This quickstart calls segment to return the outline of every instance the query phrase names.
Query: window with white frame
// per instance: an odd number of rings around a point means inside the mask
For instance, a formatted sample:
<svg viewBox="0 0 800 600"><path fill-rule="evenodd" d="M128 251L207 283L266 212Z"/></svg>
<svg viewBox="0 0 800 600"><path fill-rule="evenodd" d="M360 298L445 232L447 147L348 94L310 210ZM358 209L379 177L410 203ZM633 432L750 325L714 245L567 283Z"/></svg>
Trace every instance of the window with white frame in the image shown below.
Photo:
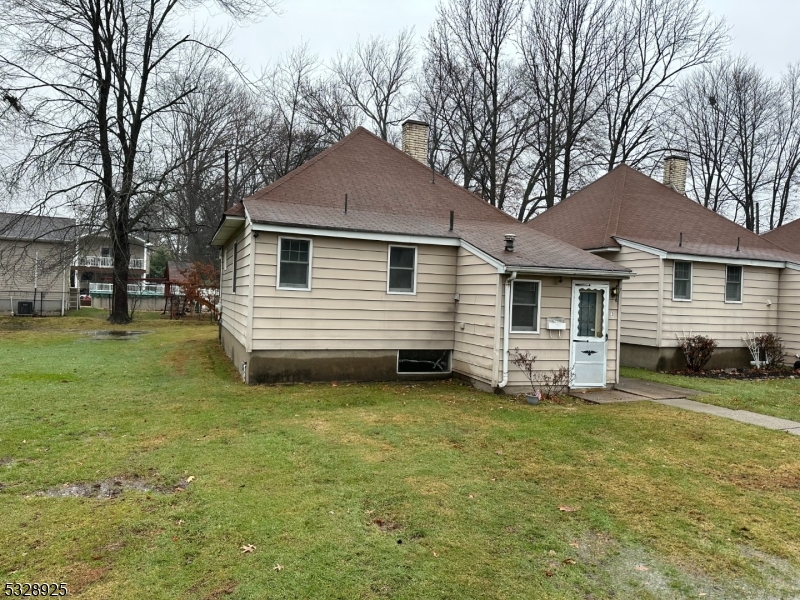
<svg viewBox="0 0 800 600"><path fill-rule="evenodd" d="M691 300L692 296L692 263L688 262L674 261L673 286L673 300Z"/></svg>
<svg viewBox="0 0 800 600"><path fill-rule="evenodd" d="M512 283L512 299L511 332L535 333L539 333L540 281L533 281L517 280Z"/></svg>
<svg viewBox="0 0 800 600"><path fill-rule="evenodd" d="M742 302L742 284L743 266L727 265L726 270L726 276L725 299L726 302Z"/></svg>
<svg viewBox="0 0 800 600"><path fill-rule="evenodd" d="M311 239L288 238L281 237L279 241L278 289L310 290L311 256Z"/></svg>
<svg viewBox="0 0 800 600"><path fill-rule="evenodd" d="M399 294L412 294L416 293L416 265L417 259L416 254L417 250L416 247L403 246L389 246L388 282L387 287L388 293Z"/></svg>

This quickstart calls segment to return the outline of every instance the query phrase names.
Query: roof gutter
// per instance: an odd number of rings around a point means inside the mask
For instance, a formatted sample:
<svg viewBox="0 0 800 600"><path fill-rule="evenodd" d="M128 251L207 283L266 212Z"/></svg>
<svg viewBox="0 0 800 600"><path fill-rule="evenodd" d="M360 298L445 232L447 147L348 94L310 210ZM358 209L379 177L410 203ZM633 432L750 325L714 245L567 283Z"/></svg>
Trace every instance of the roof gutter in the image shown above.
<svg viewBox="0 0 800 600"><path fill-rule="evenodd" d="M531 267L507 266L505 272L510 272L523 274L553 275L557 276L561 275L581 277L593 277L617 279L628 279L636 274L632 271L627 269L618 271L594 270L587 270L563 268Z"/></svg>
<svg viewBox="0 0 800 600"><path fill-rule="evenodd" d="M517 272L512 272L505 283L505 296L503 332L503 376L501 381L498 385L499 388L503 388L507 385L508 381L509 343L510 318L511 306L511 287L513 282L517 276Z"/></svg>
<svg viewBox="0 0 800 600"><path fill-rule="evenodd" d="M221 246L225 244L229 236L222 239L221 233L226 229L237 230L240 224L245 222L245 217L225 215L221 221L209 245L214 246ZM225 226L229 223L234 226L230 227Z"/></svg>

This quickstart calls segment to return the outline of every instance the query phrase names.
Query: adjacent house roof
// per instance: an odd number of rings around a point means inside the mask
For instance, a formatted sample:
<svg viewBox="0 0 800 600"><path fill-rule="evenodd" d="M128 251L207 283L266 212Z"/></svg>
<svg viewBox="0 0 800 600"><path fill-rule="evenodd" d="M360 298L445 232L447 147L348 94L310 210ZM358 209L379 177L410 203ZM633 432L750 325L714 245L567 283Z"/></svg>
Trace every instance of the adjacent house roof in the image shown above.
<svg viewBox="0 0 800 600"><path fill-rule="evenodd" d="M354 232L354 238L360 233L400 234L464 240L506 266L554 270L614 273L627 277L627 269L544 234L534 233L526 226L455 183L431 171L428 167L362 128L358 129L285 176L226 211L226 218L241 218L246 213L253 223ZM504 234L516 234L515 252L504 252ZM222 224L212 244L221 245L231 230ZM449 231L450 211L454 211L454 230Z"/></svg>
<svg viewBox="0 0 800 600"><path fill-rule="evenodd" d="M13 240L26 241L73 242L76 238L76 223L74 219L68 218L44 216L29 214L0 213L0 238Z"/></svg>
<svg viewBox="0 0 800 600"><path fill-rule="evenodd" d="M671 253L734 259L782 261L797 259L767 239L752 232L626 165L621 165L607 174L529 222L530 227L587 250L620 247L618 240L626 240Z"/></svg>
<svg viewBox="0 0 800 600"><path fill-rule="evenodd" d="M799 219L784 225L762 235L762 237L779 246L787 251L800 255L800 219Z"/></svg>

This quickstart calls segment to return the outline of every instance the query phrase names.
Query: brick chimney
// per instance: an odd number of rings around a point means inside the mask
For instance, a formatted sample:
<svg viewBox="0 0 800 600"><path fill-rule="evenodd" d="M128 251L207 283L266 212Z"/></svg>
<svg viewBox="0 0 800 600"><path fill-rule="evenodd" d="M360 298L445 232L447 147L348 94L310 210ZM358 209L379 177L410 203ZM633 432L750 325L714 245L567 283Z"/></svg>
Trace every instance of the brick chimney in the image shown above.
<svg viewBox="0 0 800 600"><path fill-rule="evenodd" d="M663 183L684 196L685 194L688 160L685 156L673 155L667 157L664 162L664 168Z"/></svg>
<svg viewBox="0 0 800 600"><path fill-rule="evenodd" d="M429 127L428 123L409 119L402 124L402 150L414 158L428 166L428 147Z"/></svg>

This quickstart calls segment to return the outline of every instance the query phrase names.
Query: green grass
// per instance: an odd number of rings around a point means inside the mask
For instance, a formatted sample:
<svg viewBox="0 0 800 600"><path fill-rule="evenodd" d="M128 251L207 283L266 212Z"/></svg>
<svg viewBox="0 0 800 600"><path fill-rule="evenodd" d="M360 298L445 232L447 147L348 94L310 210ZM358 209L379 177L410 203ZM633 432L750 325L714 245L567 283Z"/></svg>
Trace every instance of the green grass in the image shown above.
<svg viewBox="0 0 800 600"><path fill-rule="evenodd" d="M188 321L141 320L130 327L151 332L132 341L96 341L83 332L108 328L100 313L83 311L62 319L0 319L0 572L6 581L64 581L78 598L573 598L616 598L751 597L760 589L778 597L796 581L800 549L800 438L650 403L592 406L575 400L532 407L508 397L492 396L452 381L428 384L244 386L218 346L216 326ZM113 499L51 497L41 492L116 478L148 482L169 490L190 476L195 479L178 492L128 490ZM253 553L240 553L245 543L257 546Z"/></svg>
<svg viewBox="0 0 800 600"><path fill-rule="evenodd" d="M663 374L642 369L623 368L620 375L651 381L695 389L706 393L698 400L732 409L750 411L800 422L800 379L755 380L751 381L724 380Z"/></svg>

